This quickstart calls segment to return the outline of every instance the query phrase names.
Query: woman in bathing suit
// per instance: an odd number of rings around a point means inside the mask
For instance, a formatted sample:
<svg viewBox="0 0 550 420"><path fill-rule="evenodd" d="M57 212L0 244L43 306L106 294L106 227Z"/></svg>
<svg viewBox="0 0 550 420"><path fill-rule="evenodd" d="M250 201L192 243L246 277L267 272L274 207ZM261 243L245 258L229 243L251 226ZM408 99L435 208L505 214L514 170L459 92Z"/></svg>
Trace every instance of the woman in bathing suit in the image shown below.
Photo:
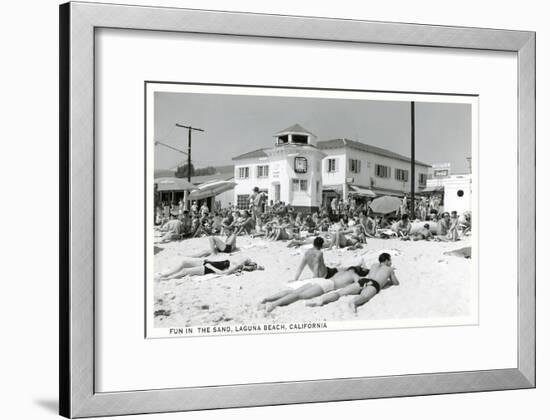
<svg viewBox="0 0 550 420"><path fill-rule="evenodd" d="M226 275L241 271L245 271L262 270L263 268L248 258L236 263L232 263L228 260L211 261L206 259L186 257L179 266L172 270L159 276L157 280L168 280L180 278L187 276L197 276L216 273L217 274L224 274Z"/></svg>

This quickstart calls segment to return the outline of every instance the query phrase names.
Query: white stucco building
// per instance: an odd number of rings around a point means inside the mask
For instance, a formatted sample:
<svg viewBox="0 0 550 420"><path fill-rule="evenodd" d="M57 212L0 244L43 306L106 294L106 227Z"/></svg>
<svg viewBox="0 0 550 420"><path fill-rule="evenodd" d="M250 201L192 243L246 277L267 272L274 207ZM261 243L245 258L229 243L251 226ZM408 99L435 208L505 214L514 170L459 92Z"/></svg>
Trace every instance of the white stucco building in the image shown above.
<svg viewBox="0 0 550 420"><path fill-rule="evenodd" d="M268 203L281 201L299 209L309 210L318 208L321 204L322 192L321 161L325 155L315 145L317 137L297 124L276 134L275 147L257 150L234 157L236 186L234 190L234 201L239 208L248 208L249 197L255 186L268 195Z"/></svg>
<svg viewBox="0 0 550 420"><path fill-rule="evenodd" d="M392 195L401 196L410 191L411 178L410 174L411 164L409 158L387 150L356 141L341 139L318 141L315 135L296 123L295 125L275 134L275 147L256 150L234 157L236 186L234 190L234 201L239 208L247 208L253 188L257 186L268 195L268 203L281 201L299 209L314 209L325 204L334 197L344 199L353 194L369 197L380 195ZM415 169L415 190L421 192L426 186L429 165L417 161Z"/></svg>
<svg viewBox="0 0 550 420"><path fill-rule="evenodd" d="M322 178L324 193L326 198L336 195L341 198L353 194L369 196L391 195L400 196L410 192L411 184L411 163L410 158L385 149L369 145L364 143L343 138L318 142L318 147L327 155L323 160ZM415 191L420 192L426 187L428 170L431 165L416 161L415 170Z"/></svg>
<svg viewBox="0 0 550 420"><path fill-rule="evenodd" d="M435 177L428 180L428 189L441 192L443 199L443 210L447 212L457 211L458 215L467 211L471 211L472 201L472 178L471 174L454 174L452 175Z"/></svg>

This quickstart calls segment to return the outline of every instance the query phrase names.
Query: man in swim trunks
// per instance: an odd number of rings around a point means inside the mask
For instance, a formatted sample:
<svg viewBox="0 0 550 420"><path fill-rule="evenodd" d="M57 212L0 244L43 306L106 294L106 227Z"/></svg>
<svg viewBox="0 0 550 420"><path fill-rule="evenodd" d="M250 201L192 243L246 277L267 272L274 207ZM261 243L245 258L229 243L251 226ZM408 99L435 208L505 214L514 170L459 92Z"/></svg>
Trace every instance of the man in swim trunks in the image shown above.
<svg viewBox="0 0 550 420"><path fill-rule="evenodd" d="M319 300L311 301L306 303L307 306L322 306L329 303L334 302L346 295L359 295L351 302L354 312L358 306L367 302L382 289L399 284L392 265L391 256L387 253L381 253L378 258L379 262L372 265L367 275L357 279L354 283L345 286L325 295L321 296Z"/></svg>
<svg viewBox="0 0 550 420"><path fill-rule="evenodd" d="M353 299L351 306L354 312L357 312L357 307L366 303L382 290L393 285L400 285L392 266L391 255L387 253L381 253L379 257L379 263L373 264L367 277L358 280L358 283L362 288L358 296Z"/></svg>
<svg viewBox="0 0 550 420"><path fill-rule="evenodd" d="M322 250L324 243L324 239L321 237L316 237L313 242L313 247L306 251L300 263L293 281L297 281L298 280L306 265L309 267L312 272L314 277L319 278L324 278L329 279L336 274L338 270L333 267L327 267L325 264Z"/></svg>
<svg viewBox="0 0 550 420"><path fill-rule="evenodd" d="M361 267L350 267L349 269L340 271L329 279L317 277L310 280L302 286L296 289L288 288L266 298L261 301L261 305L265 305L264 308L267 314L280 306L285 306L293 303L299 300L311 299L341 288L356 283L361 277L361 275L365 275L368 271L364 271Z"/></svg>

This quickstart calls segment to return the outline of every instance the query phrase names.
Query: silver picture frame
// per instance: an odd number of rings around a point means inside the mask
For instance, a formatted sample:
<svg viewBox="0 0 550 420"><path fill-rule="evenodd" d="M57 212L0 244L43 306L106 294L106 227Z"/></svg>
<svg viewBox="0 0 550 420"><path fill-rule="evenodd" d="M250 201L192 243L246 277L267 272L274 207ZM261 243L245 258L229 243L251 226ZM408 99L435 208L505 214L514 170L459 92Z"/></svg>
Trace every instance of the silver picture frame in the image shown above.
<svg viewBox="0 0 550 420"><path fill-rule="evenodd" d="M60 356L60 414L70 418L302 403L530 388L535 387L535 32L305 17L73 2L60 5ZM118 392L95 392L94 377L94 167L94 33L99 28L111 28L306 40L400 45L511 52L517 54L518 70L517 91L518 209L517 301L518 305L517 368L459 372L234 385Z"/></svg>

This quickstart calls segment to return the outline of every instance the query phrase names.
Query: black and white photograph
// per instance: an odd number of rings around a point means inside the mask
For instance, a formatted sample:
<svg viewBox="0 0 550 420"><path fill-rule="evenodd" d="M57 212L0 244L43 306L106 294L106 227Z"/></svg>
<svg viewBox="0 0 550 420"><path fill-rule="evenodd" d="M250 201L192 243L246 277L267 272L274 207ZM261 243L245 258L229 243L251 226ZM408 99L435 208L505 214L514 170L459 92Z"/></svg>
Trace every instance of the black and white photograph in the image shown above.
<svg viewBox="0 0 550 420"><path fill-rule="evenodd" d="M146 171L147 337L163 337L271 333L297 333L310 331L464 325L477 324L476 186L477 96L455 95L160 83L146 83Z"/></svg>

